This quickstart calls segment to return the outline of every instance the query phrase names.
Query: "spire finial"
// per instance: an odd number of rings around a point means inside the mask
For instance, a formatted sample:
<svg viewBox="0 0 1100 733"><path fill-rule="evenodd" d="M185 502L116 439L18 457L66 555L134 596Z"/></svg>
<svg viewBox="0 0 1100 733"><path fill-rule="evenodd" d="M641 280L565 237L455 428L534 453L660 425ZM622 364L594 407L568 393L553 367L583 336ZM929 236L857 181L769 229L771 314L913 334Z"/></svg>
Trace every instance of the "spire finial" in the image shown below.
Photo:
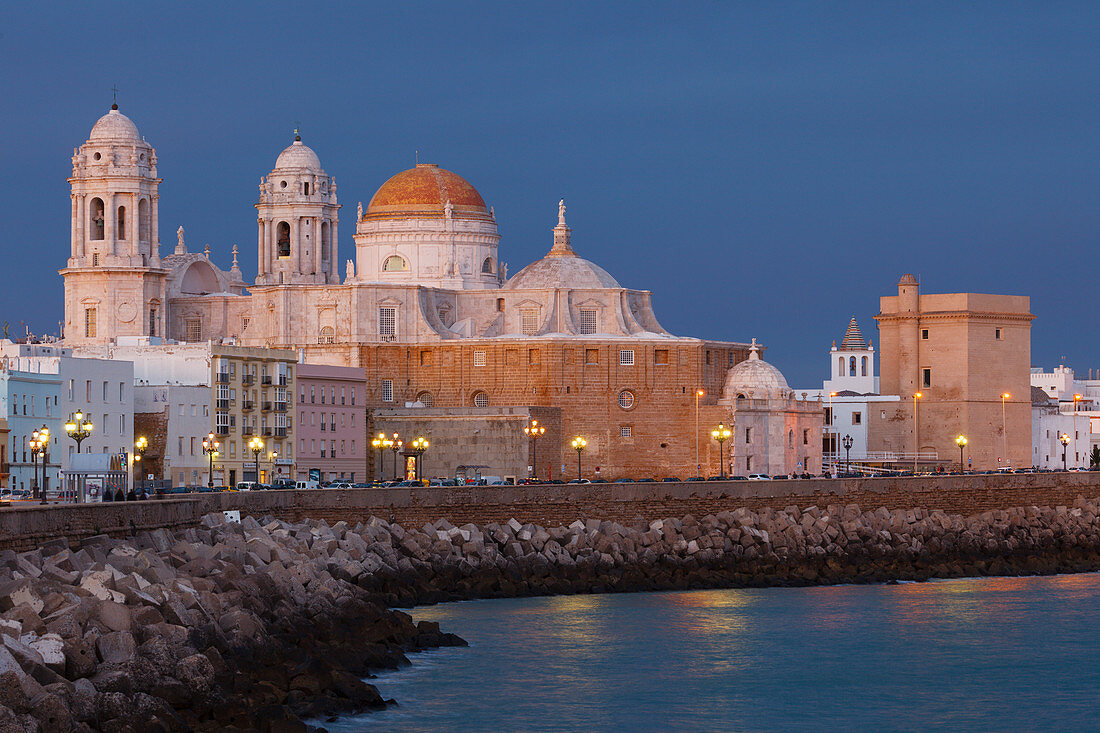
<svg viewBox="0 0 1100 733"><path fill-rule="evenodd" d="M547 256L577 256L571 245L571 231L565 222L565 208L564 199L559 200L558 223L553 229L554 235L554 243L550 251Z"/></svg>
<svg viewBox="0 0 1100 733"><path fill-rule="evenodd" d="M558 225L561 226L566 226L565 215L566 207L564 203L564 199L559 200Z"/></svg>
<svg viewBox="0 0 1100 733"><path fill-rule="evenodd" d="M300 129L300 123L297 119L295 122L295 130L294 128L295 139L294 137L295 142L301 142Z"/></svg>
<svg viewBox="0 0 1100 733"><path fill-rule="evenodd" d="M118 91L117 84L114 84L111 88L113 95L113 103L111 109L114 110L118 110L117 99L117 95Z"/></svg>
<svg viewBox="0 0 1100 733"><path fill-rule="evenodd" d="M204 254L207 259L211 258L210 257L210 253L211 249L209 244L208 242L205 246L204 250Z"/></svg>
<svg viewBox="0 0 1100 733"><path fill-rule="evenodd" d="M238 247L235 243L232 248L233 261L232 264L233 267L238 267Z"/></svg>

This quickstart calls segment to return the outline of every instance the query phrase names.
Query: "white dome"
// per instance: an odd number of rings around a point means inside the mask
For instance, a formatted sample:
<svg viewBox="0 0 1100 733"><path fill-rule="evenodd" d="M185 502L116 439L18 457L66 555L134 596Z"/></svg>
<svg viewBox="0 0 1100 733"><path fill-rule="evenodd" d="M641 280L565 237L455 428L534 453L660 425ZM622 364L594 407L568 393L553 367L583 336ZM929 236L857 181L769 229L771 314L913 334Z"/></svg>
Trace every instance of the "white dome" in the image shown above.
<svg viewBox="0 0 1100 733"><path fill-rule="evenodd" d="M565 256L549 255L524 268L509 280L505 287L511 289L620 289L620 284L608 272L591 261L575 256Z"/></svg>
<svg viewBox="0 0 1100 733"><path fill-rule="evenodd" d="M127 140L140 141L140 136L136 125L126 116L119 112L116 107L112 109L98 120L93 127L89 136L89 140Z"/></svg>
<svg viewBox="0 0 1100 733"><path fill-rule="evenodd" d="M748 359L735 365L728 370L723 391L723 400L734 400L740 395L752 399L786 399L791 391L785 378L779 370L759 357L759 350L754 338Z"/></svg>
<svg viewBox="0 0 1100 733"><path fill-rule="evenodd" d="M306 146L299 140L295 140L292 144L283 150L278 157L274 169L306 169L321 172L321 164L317 155L310 147Z"/></svg>

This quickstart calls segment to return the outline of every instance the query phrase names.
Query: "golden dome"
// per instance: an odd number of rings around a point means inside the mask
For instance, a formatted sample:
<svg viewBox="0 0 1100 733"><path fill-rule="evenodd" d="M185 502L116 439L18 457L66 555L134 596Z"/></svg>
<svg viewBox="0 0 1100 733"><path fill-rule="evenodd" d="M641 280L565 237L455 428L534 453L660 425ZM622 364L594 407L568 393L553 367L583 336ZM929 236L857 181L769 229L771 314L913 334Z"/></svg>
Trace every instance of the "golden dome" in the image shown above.
<svg viewBox="0 0 1100 733"><path fill-rule="evenodd" d="M393 176L380 187L371 200L363 215L366 220L379 219L444 218L449 202L452 218L492 220L491 216L481 196L473 186L459 175L432 164L418 164L415 168L404 171Z"/></svg>

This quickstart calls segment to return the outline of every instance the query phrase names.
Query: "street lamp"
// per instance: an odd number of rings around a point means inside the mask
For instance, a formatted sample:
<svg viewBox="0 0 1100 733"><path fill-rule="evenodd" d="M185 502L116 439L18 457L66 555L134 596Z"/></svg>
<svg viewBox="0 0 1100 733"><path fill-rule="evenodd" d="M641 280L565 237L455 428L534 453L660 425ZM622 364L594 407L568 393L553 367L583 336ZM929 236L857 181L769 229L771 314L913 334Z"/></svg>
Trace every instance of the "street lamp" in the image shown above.
<svg viewBox="0 0 1100 733"><path fill-rule="evenodd" d="M1067 468L1067 463L1066 450L1070 439L1067 433L1063 433L1059 436L1059 440L1063 446L1063 469L1066 470Z"/></svg>
<svg viewBox="0 0 1100 733"><path fill-rule="evenodd" d="M48 451L49 430L45 426L33 432L28 444L31 449L32 457L34 489L35 493L40 493L41 504L47 504L45 484L46 464L48 458L47 449ZM40 453L43 457L42 483L38 479L38 462L37 458Z"/></svg>
<svg viewBox="0 0 1100 733"><path fill-rule="evenodd" d="M209 466L208 487L212 490L214 485L213 478L213 463L215 455L217 455L220 448L220 441L216 441L213 431L202 441L203 453L209 455Z"/></svg>
<svg viewBox="0 0 1100 733"><path fill-rule="evenodd" d="M397 472L397 458L398 454L403 448L403 441L401 440L398 432L393 432L389 446L393 453L393 473L395 481L398 475Z"/></svg>
<svg viewBox="0 0 1100 733"><path fill-rule="evenodd" d="M274 450L269 453L269 459L273 468L271 472L273 477L277 478L278 468L276 464L278 457L278 450Z"/></svg>
<svg viewBox="0 0 1100 733"><path fill-rule="evenodd" d="M372 439L371 445L379 451L378 478L379 481L384 480L384 450L390 447L392 443L384 433L379 432L376 438Z"/></svg>
<svg viewBox="0 0 1100 733"><path fill-rule="evenodd" d="M133 489L136 495L137 482L141 471L141 461L147 449L148 443L146 436L140 436L135 442L135 447L134 462L133 466L134 470L134 484Z"/></svg>
<svg viewBox="0 0 1100 733"><path fill-rule="evenodd" d="M69 437L75 440L77 444L77 448L76 452L79 453L82 441L91 435L93 430L93 425L91 420L85 420L83 411L78 411L70 416L70 420L64 426L65 430Z"/></svg>
<svg viewBox="0 0 1100 733"><path fill-rule="evenodd" d="M725 479L724 446L724 442L732 435L732 431L723 423L719 423L717 427L711 431L712 438L720 443L720 477Z"/></svg>
<svg viewBox="0 0 1100 733"><path fill-rule="evenodd" d="M695 448L697 467L696 476L701 475L701 465L700 458L699 437L700 433L699 424L699 402L701 397L705 395L705 391L700 388L696 390L695 397Z"/></svg>
<svg viewBox="0 0 1100 733"><path fill-rule="evenodd" d="M850 450L853 444L853 438L847 433L842 440L842 444L846 452L846 474L850 474Z"/></svg>
<svg viewBox="0 0 1100 733"><path fill-rule="evenodd" d="M415 453L416 459L417 479L422 478L422 471L421 458L423 454L429 447L429 441L425 438L421 436L414 439L410 444L411 447Z"/></svg>
<svg viewBox="0 0 1100 733"><path fill-rule="evenodd" d="M1007 429L1006 420L1005 401L1011 397L1010 393L1005 392L1001 394L1002 406L1002 427L1003 449L1004 463L1006 467L1010 464L1007 453Z"/></svg>
<svg viewBox="0 0 1100 733"><path fill-rule="evenodd" d="M532 478L537 478L537 455L536 440L545 433L545 427L540 425L537 419L533 419L523 430L530 439L531 443L532 463Z"/></svg>
<svg viewBox="0 0 1100 733"><path fill-rule="evenodd" d="M965 473L963 460L964 458L964 449L968 442L967 436L959 434L955 440L960 452L960 474Z"/></svg>
<svg viewBox="0 0 1100 733"><path fill-rule="evenodd" d="M264 449L264 441L258 436L253 436L248 445L249 450L254 453L255 469L255 482L258 488L260 484L260 478L259 455Z"/></svg>
<svg viewBox="0 0 1100 733"><path fill-rule="evenodd" d="M918 413L918 400L924 396L920 391L913 394L913 409L914 431L914 445L913 468L913 474L917 475L917 461L919 450L919 436Z"/></svg>
<svg viewBox="0 0 1100 733"><path fill-rule="evenodd" d="M832 428L835 423L835 415L833 405L833 399L838 393L832 390L829 395L829 419L827 424L826 439L828 447L828 452L830 456L830 466L831 472L835 477L835 444L832 438Z"/></svg>
<svg viewBox="0 0 1100 733"><path fill-rule="evenodd" d="M1077 420L1078 404L1084 397L1078 393L1073 395L1074 403L1074 417L1073 424L1075 433L1074 437L1075 455L1075 467L1079 460L1079 456L1080 452L1078 446L1079 432L1077 428Z"/></svg>
<svg viewBox="0 0 1100 733"><path fill-rule="evenodd" d="M577 453L577 458L578 474L577 479L579 484L581 477L581 455L587 445L587 440L579 435L572 440L572 447Z"/></svg>

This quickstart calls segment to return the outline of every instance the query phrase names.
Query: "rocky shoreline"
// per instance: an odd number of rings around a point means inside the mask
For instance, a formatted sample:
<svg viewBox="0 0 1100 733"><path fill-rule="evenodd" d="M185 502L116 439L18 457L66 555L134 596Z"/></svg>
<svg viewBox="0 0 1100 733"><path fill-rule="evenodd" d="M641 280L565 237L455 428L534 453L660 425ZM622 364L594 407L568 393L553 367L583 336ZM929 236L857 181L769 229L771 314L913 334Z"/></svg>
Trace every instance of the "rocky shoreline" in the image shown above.
<svg viewBox="0 0 1100 733"><path fill-rule="evenodd" d="M1081 498L1071 506L1015 508L966 517L919 509L862 511L858 505L734 511L630 523L580 519L566 527L545 528L516 522L455 527L443 519L415 530L374 518L363 524L288 523L268 518L227 522L221 514L205 516L197 529L140 533L130 538L91 537L72 547L60 537L29 553L0 552L0 731L308 730L304 722L379 708L388 704L363 677L408 663L406 652L466 642L428 622L417 624L394 608L463 599L534 595L813 584L1092 571L1100 569L1100 500Z"/></svg>

